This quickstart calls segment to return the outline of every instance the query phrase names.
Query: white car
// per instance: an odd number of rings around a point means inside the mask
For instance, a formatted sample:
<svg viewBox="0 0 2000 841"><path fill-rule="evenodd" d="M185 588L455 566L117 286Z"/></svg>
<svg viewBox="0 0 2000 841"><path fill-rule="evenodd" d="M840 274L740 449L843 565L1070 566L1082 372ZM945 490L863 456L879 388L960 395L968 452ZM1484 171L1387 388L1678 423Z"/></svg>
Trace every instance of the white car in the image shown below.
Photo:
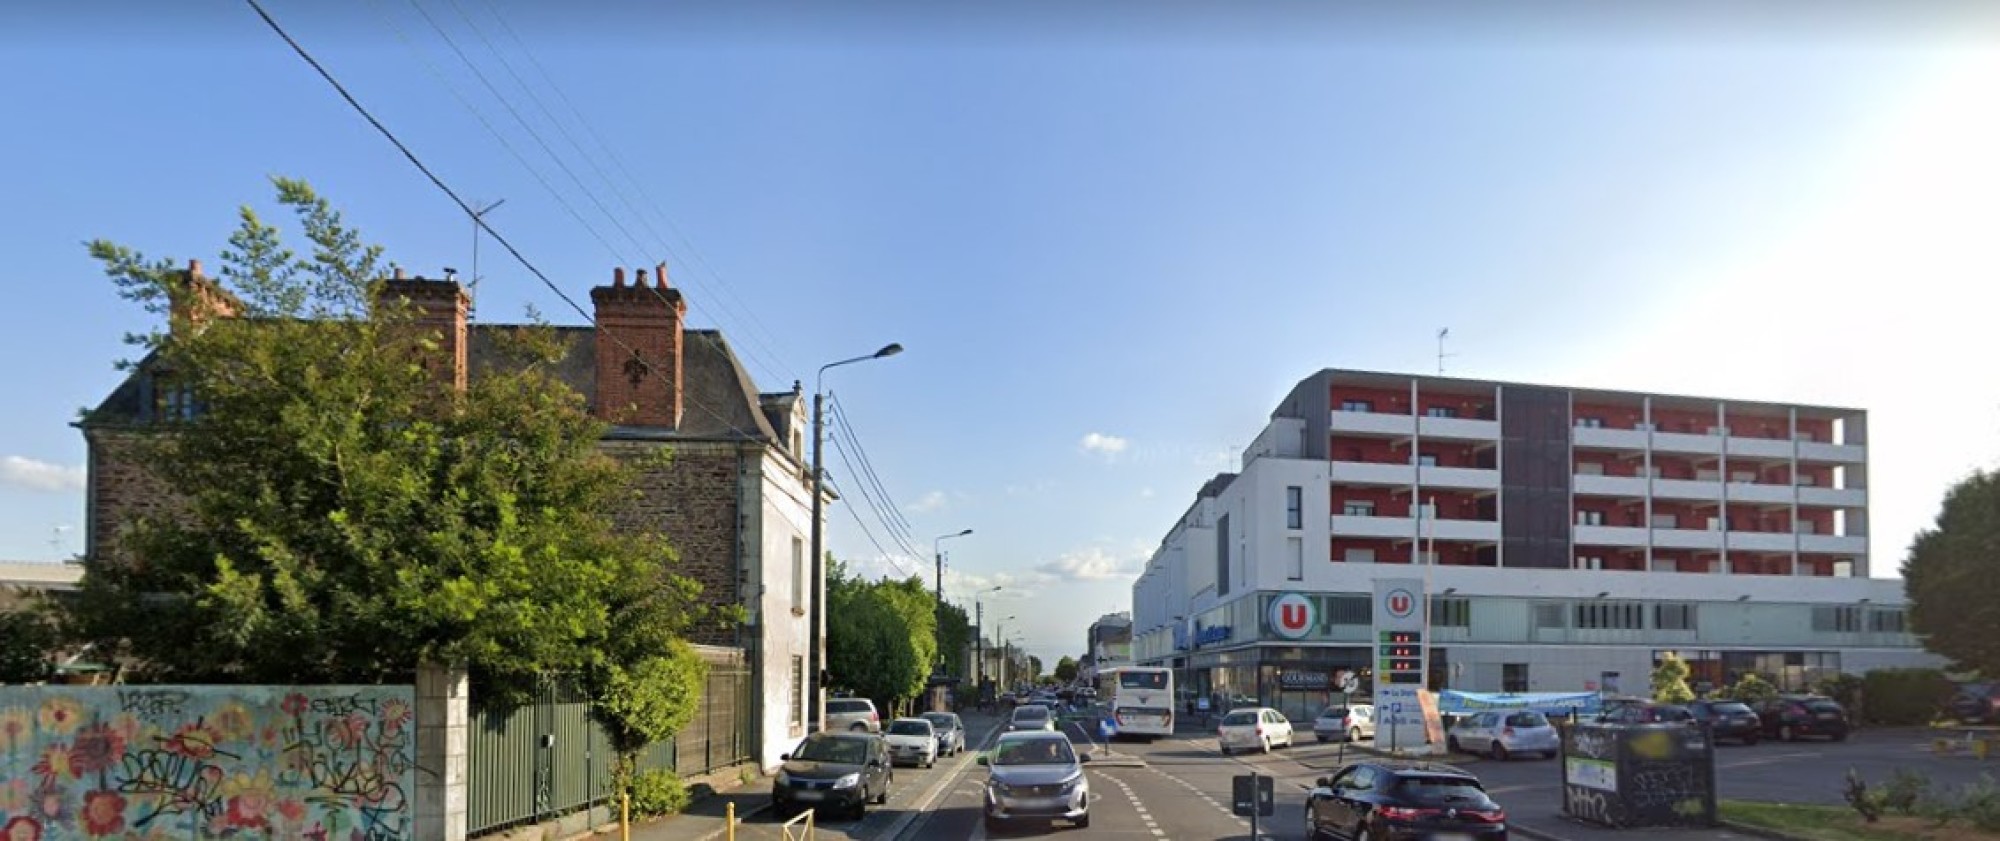
<svg viewBox="0 0 2000 841"><path fill-rule="evenodd" d="M1034 730L1053 731L1057 730L1055 719L1049 708L1038 705L1030 704L1017 707L1013 710L1006 732L1030 731Z"/></svg>
<svg viewBox="0 0 2000 841"><path fill-rule="evenodd" d="M1314 722L1313 729L1318 741L1323 742L1343 740L1357 742L1364 738L1373 738L1376 732L1374 708L1366 704L1327 706Z"/></svg>
<svg viewBox="0 0 2000 841"><path fill-rule="evenodd" d="M1518 710L1509 712L1483 712L1462 719L1448 731L1447 747L1450 751L1483 753L1497 760L1504 760L1515 754L1539 753L1546 758L1554 758L1559 750L1559 734L1551 722L1539 712Z"/></svg>
<svg viewBox="0 0 2000 841"><path fill-rule="evenodd" d="M888 744L891 763L904 763L926 767L934 767L938 754L937 735L931 722L922 718L899 718L892 721L883 734Z"/></svg>
<svg viewBox="0 0 2000 841"><path fill-rule="evenodd" d="M1223 717L1218 728L1218 735L1221 751L1226 755L1238 749L1268 751L1279 746L1289 747L1293 745L1293 726L1283 714L1271 708L1254 707L1233 709Z"/></svg>

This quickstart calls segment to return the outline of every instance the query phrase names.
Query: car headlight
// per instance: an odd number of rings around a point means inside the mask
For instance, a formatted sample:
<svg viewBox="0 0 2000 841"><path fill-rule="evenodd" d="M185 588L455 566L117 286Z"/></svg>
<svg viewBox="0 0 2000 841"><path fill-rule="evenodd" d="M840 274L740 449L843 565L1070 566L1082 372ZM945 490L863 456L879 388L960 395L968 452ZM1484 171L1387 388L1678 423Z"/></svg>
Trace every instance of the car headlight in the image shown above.
<svg viewBox="0 0 2000 841"><path fill-rule="evenodd" d="M1061 792L1064 794L1069 794L1074 792L1083 786L1084 782L1084 778L1081 774L1067 781L1062 784Z"/></svg>
<svg viewBox="0 0 2000 841"><path fill-rule="evenodd" d="M997 780L990 780L989 787L997 794L1006 795L1011 793L1011 787L1003 781Z"/></svg>
<svg viewBox="0 0 2000 841"><path fill-rule="evenodd" d="M861 784L861 776L859 773L850 773L837 779L832 787L839 789L853 788Z"/></svg>
<svg viewBox="0 0 2000 841"><path fill-rule="evenodd" d="M774 778L775 785L782 787L789 785L789 776L784 770L780 769L776 774Z"/></svg>

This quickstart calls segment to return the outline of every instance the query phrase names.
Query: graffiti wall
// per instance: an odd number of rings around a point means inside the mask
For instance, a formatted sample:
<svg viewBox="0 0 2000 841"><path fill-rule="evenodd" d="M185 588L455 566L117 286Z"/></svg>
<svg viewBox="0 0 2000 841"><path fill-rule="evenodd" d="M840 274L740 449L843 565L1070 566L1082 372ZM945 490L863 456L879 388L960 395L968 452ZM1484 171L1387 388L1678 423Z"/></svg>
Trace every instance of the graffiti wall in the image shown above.
<svg viewBox="0 0 2000 841"><path fill-rule="evenodd" d="M367 841L411 838L414 828L416 731L413 690L408 686L288 687L238 686L0 686L0 841L69 841L73 839L302 839L309 841Z"/></svg>

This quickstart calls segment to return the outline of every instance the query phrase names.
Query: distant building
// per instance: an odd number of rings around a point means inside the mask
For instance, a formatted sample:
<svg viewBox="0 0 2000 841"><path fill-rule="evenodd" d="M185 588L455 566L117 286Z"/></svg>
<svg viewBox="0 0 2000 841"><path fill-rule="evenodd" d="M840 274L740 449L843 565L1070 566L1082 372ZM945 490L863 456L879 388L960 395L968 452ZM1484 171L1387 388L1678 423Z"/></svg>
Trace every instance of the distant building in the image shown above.
<svg viewBox="0 0 2000 841"><path fill-rule="evenodd" d="M85 568L79 563L26 562L0 562L0 610L10 610L19 606L30 597L37 594L56 594L72 592L79 586Z"/></svg>
<svg viewBox="0 0 2000 841"><path fill-rule="evenodd" d="M1099 671L1132 664L1132 614L1125 612L1105 614L1090 625L1086 632L1086 654L1079 662L1079 679L1088 682L1093 681Z"/></svg>
<svg viewBox="0 0 2000 841"><path fill-rule="evenodd" d="M1694 682L1720 685L1754 671L1794 690L1825 674L1938 663L1908 631L1902 582L1870 577L1867 414L1862 410L1325 369L1297 384L1244 454L1240 472L1214 476L1172 525L1132 589L1138 661L1181 668L1183 685L1310 710L1335 672L1372 676L1373 583L1383 577L1429 580L1430 684L1479 691L1645 690L1653 664L1670 651L1690 661ZM1312 605L1310 628L1279 635L1266 614L1274 597L1303 594Z"/></svg>

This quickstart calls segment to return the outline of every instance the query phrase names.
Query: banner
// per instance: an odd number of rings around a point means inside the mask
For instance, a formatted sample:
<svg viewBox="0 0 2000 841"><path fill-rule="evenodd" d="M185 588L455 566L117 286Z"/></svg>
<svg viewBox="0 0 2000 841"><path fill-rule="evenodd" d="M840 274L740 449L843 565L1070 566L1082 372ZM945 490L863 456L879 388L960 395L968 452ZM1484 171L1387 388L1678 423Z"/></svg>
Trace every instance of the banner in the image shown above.
<svg viewBox="0 0 2000 841"><path fill-rule="evenodd" d="M1554 717L1567 717L1573 709L1580 715L1594 714L1600 710L1601 694L1590 692L1568 693L1485 693L1447 690L1439 694L1438 705L1440 712L1458 714L1494 710L1530 710Z"/></svg>

